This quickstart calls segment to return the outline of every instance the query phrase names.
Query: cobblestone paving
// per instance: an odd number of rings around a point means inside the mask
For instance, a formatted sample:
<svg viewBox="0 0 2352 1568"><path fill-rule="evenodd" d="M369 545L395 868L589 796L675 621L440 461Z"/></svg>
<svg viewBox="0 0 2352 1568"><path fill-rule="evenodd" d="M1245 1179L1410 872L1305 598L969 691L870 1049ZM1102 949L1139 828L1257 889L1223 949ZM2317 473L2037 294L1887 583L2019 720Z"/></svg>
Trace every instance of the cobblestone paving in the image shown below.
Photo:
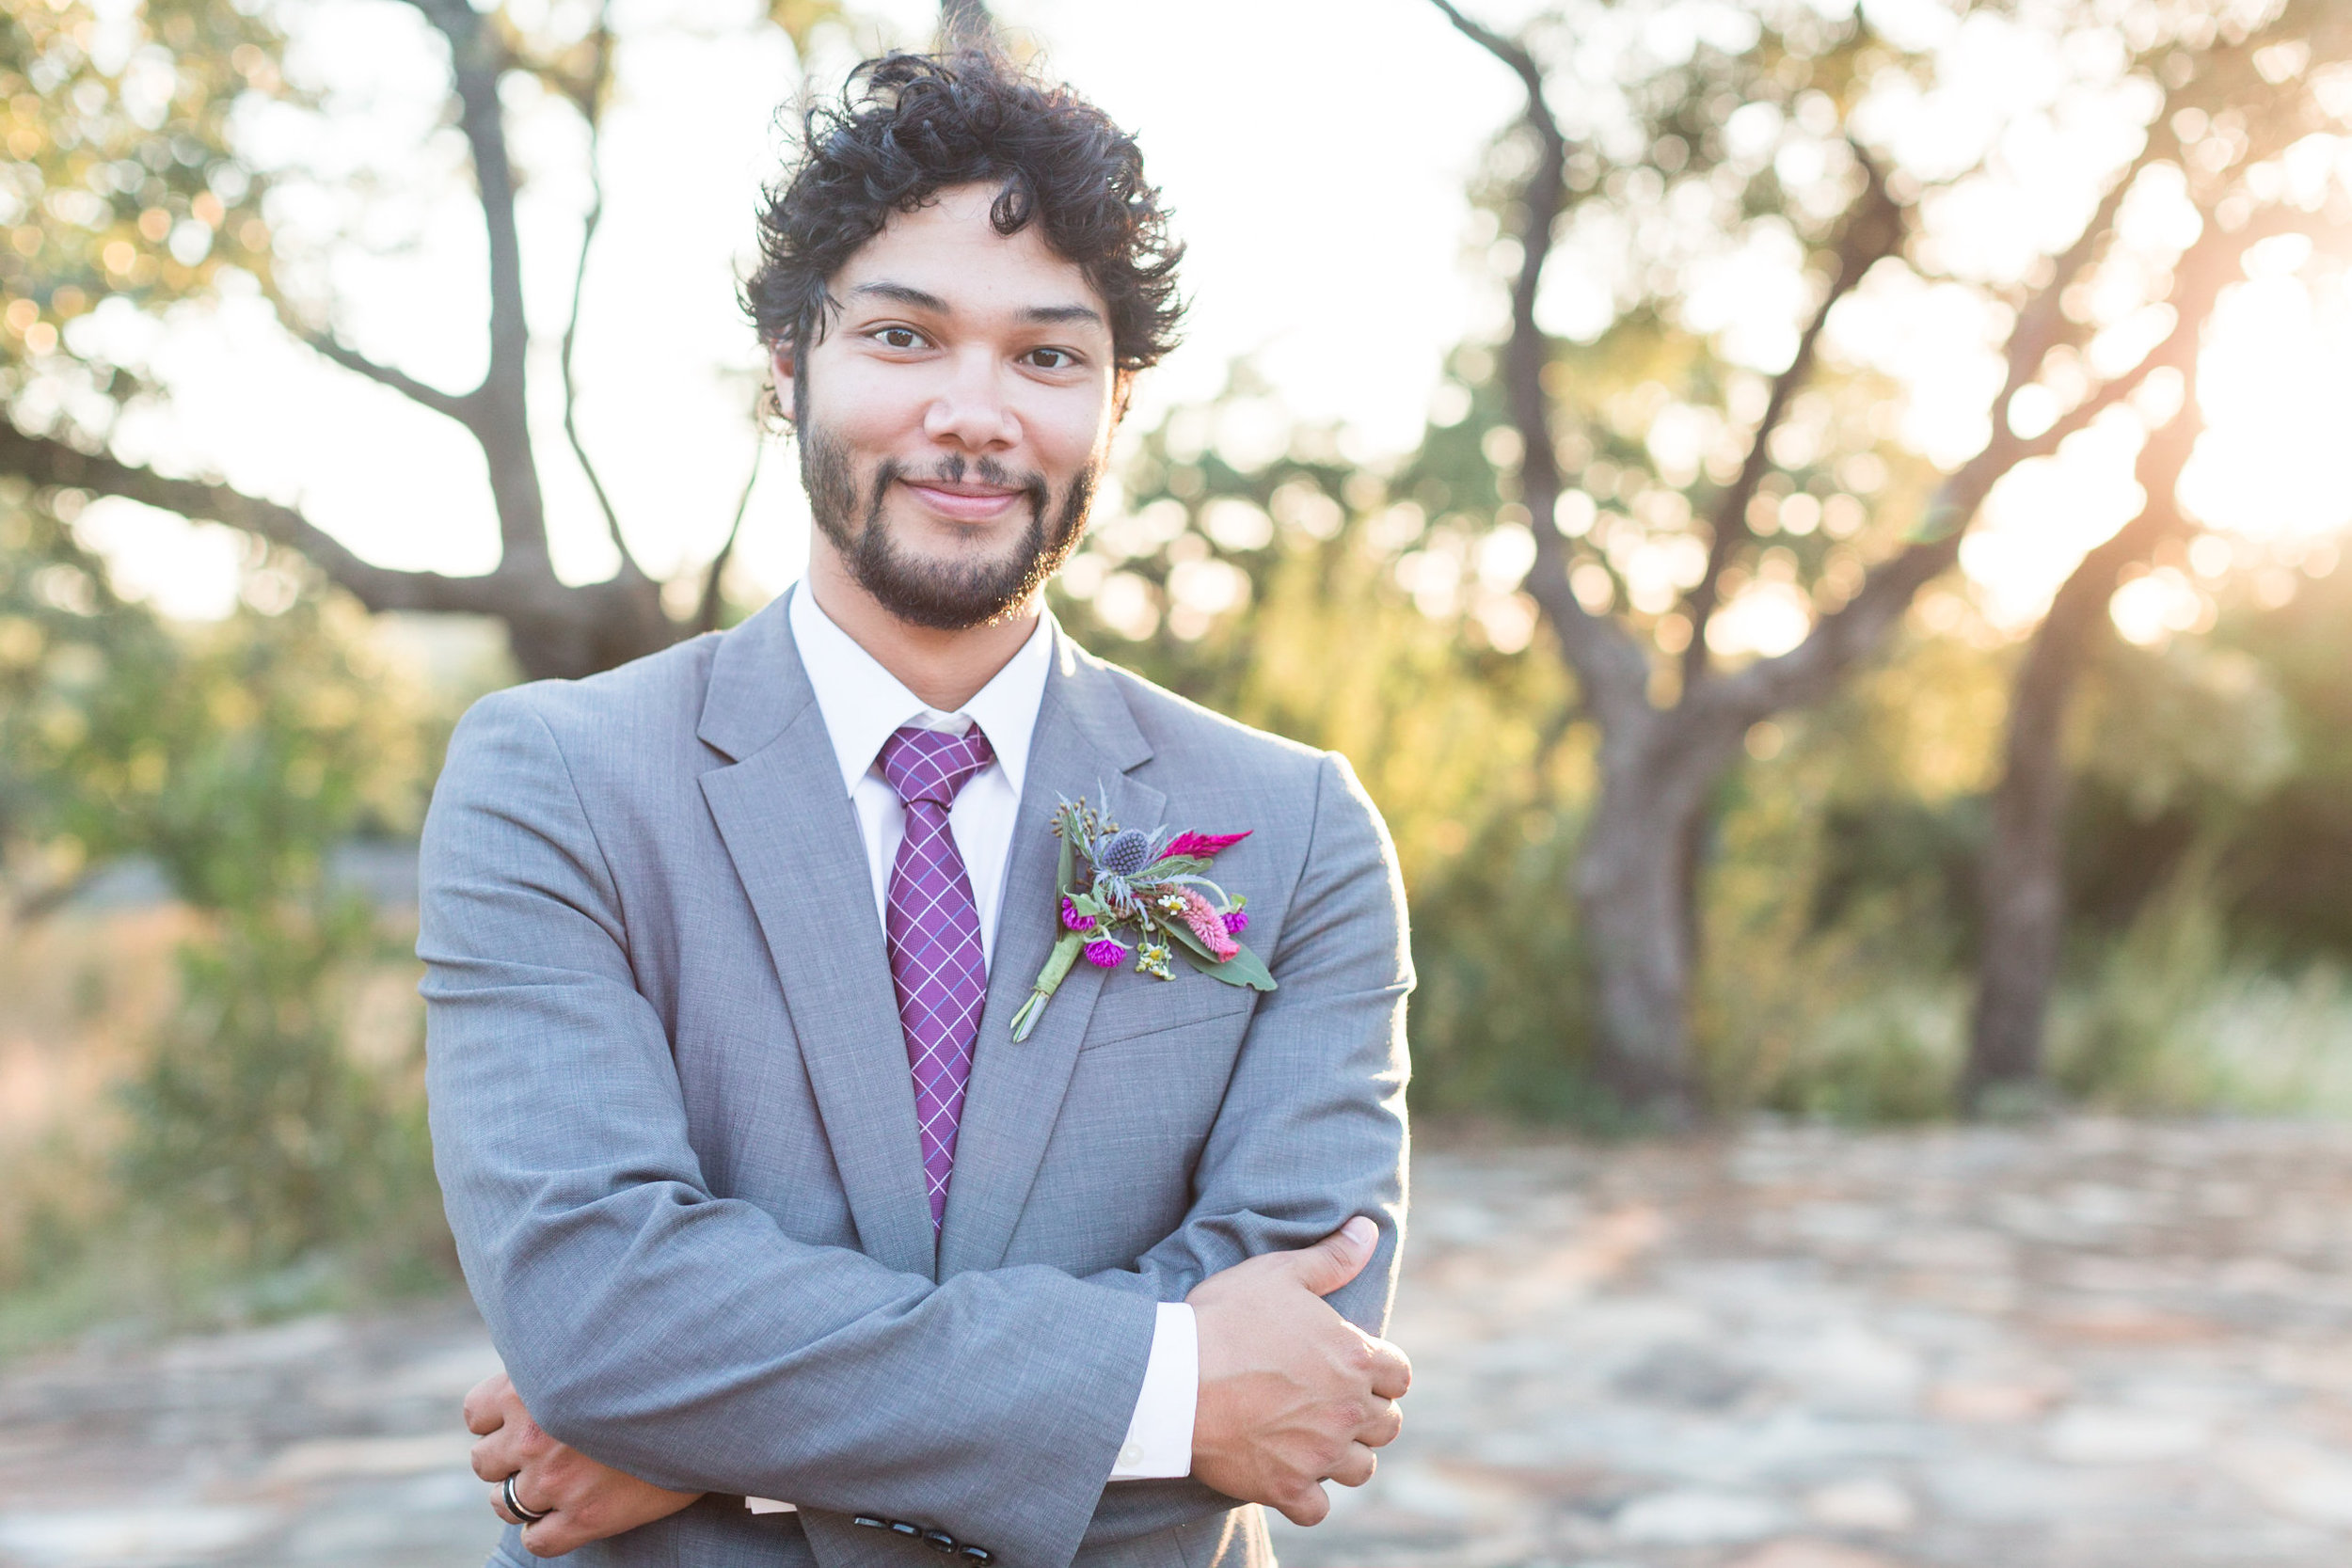
<svg viewBox="0 0 2352 1568"><path fill-rule="evenodd" d="M1814 1131L1759 1131L1715 1148L1527 1149L1417 1161L1409 1272L1391 1331L1418 1367L1406 1429L1372 1486L1345 1494L1324 1527L1277 1533L1288 1568L1348 1564L1573 1564L1592 1568L2316 1568L2352 1563L2352 1140L2344 1129L2270 1124L2154 1126L2077 1121L2034 1134L1972 1129L1855 1138Z"/></svg>
<svg viewBox="0 0 2352 1568"><path fill-rule="evenodd" d="M1339 1492L1332 1520L1311 1532L1276 1527L1289 1568L1469 1568L1510 1564L1597 1568L2311 1568L2352 1564L2352 1133L2287 1124L2135 1125L2080 1120L2030 1133L1976 1130L1858 1136L1763 1128L1720 1144L1437 1148L1417 1160L1414 1236L1393 1332L1418 1364L1406 1431L1367 1489ZM478 1563L493 1533L452 1414L462 1391L495 1364L478 1323L460 1307L369 1320L313 1319L136 1350L98 1344L0 1370L0 1562L28 1568L159 1568L179 1563L402 1568Z"/></svg>

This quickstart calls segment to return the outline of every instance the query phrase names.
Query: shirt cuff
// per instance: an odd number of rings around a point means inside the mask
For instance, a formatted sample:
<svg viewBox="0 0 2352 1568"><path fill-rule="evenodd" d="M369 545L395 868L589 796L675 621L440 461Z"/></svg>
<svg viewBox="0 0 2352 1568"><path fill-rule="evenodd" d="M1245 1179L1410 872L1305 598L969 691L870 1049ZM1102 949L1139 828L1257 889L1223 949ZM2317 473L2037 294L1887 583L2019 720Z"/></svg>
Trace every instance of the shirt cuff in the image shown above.
<svg viewBox="0 0 2352 1568"><path fill-rule="evenodd" d="M1199 1379L1197 1323L1192 1307L1183 1303L1158 1305L1153 1338L1143 1383L1127 1433L1108 1479L1112 1481L1185 1477L1189 1474Z"/></svg>

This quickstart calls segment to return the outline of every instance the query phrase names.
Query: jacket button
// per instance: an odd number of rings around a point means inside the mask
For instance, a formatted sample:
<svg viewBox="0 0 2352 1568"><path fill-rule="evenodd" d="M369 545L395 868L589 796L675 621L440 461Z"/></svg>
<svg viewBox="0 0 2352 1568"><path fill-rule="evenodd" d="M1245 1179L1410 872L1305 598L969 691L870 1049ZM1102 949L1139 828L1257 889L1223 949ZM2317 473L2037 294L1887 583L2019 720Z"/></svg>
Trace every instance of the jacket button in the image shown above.
<svg viewBox="0 0 2352 1568"><path fill-rule="evenodd" d="M918 1526L909 1522L900 1520L893 1520L888 1523L888 1528L895 1532L910 1538L919 1538L922 1533Z"/></svg>
<svg viewBox="0 0 2352 1568"><path fill-rule="evenodd" d="M944 1553L954 1553L958 1544L954 1537L943 1531L931 1530L924 1532L922 1538L932 1549Z"/></svg>
<svg viewBox="0 0 2352 1568"><path fill-rule="evenodd" d="M968 1560L977 1568L983 1568L992 1561L992 1553L976 1545L965 1545L961 1548L960 1556Z"/></svg>
<svg viewBox="0 0 2352 1568"><path fill-rule="evenodd" d="M853 1525L858 1527L880 1529L885 1529L889 1528L887 1521L876 1516L857 1515L852 1518Z"/></svg>

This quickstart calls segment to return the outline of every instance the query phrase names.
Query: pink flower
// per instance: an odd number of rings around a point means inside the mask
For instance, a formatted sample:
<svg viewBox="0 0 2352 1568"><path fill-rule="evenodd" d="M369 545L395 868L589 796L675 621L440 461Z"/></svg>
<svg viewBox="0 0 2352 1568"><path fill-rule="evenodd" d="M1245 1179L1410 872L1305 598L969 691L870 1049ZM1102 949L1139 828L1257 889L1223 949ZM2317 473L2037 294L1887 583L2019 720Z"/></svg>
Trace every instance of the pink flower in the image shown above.
<svg viewBox="0 0 2352 1568"><path fill-rule="evenodd" d="M1161 854L1160 859L1181 856L1208 859L1249 835L1249 831L1230 834L1206 834L1188 831L1178 835Z"/></svg>
<svg viewBox="0 0 2352 1568"><path fill-rule="evenodd" d="M1076 933L1094 929L1096 923L1094 917L1078 913L1071 899L1065 895L1060 900L1060 921L1066 928Z"/></svg>
<svg viewBox="0 0 2352 1568"><path fill-rule="evenodd" d="M1248 924L1248 916L1245 911L1236 909L1226 912L1221 917L1225 928L1230 934L1238 935L1246 929Z"/></svg>
<svg viewBox="0 0 2352 1568"><path fill-rule="evenodd" d="M1119 942L1106 938L1100 938L1084 945L1083 955L1091 964L1106 969L1117 968L1128 957L1128 949Z"/></svg>
<svg viewBox="0 0 2352 1568"><path fill-rule="evenodd" d="M1234 956L1239 950L1228 930L1223 919L1199 892L1186 887L1182 893L1185 905L1182 919L1216 958L1221 961Z"/></svg>

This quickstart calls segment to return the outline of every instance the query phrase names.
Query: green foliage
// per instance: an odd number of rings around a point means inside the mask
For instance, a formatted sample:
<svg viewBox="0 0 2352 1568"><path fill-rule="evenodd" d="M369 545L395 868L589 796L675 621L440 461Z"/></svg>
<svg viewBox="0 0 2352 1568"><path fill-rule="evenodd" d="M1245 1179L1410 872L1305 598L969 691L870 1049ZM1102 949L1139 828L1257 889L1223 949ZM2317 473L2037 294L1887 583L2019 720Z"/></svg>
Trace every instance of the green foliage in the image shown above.
<svg viewBox="0 0 2352 1568"><path fill-rule="evenodd" d="M2284 710L2282 724L2294 760L2292 769L2236 817L2225 863L2233 888L2233 922L2288 954L2352 961L2352 651L2347 650L2347 627L2352 627L2352 571L2340 567L2317 581L2305 581L2289 604L2274 609L2240 603L2227 610L2213 639L2222 649L2253 657Z"/></svg>
<svg viewBox="0 0 2352 1568"><path fill-rule="evenodd" d="M308 593L276 617L246 611L215 631L192 636L143 743L162 749L162 785L131 804L139 836L188 903L215 914L215 936L182 953L182 1005L131 1097L125 1186L140 1202L178 1214L254 1262L283 1263L315 1247L364 1238L372 1245L428 1243L438 1224L415 1077L421 1037L393 1063L361 1066L347 1052L348 989L362 967L390 956L370 909L336 892L326 876L329 851L364 828L413 830L425 758L415 710L359 641L365 619L340 598Z"/></svg>
<svg viewBox="0 0 2352 1568"><path fill-rule="evenodd" d="M414 832L432 754L419 699L376 656L364 613L308 581L299 563L256 556L247 568L246 607L218 626L169 626L117 596L58 515L72 498L39 495L0 512L0 692L5 867L28 917L70 895L82 874L127 853L148 857L200 922L178 956L178 999L121 1096L106 1201L31 1204L0 1275L75 1279L93 1266L114 1278L128 1247L158 1279L225 1267L271 1270L333 1252L377 1278L403 1274L446 1254L421 1112L421 1035L413 1022L359 1060L350 1037L354 991L402 945L370 908L332 883L331 852L359 834Z"/></svg>
<svg viewBox="0 0 2352 1568"><path fill-rule="evenodd" d="M1729 1113L1758 1107L1849 1122L1922 1119L1948 1114L1960 1059L1963 975L1956 966L1964 932L1949 905L1956 873L1947 833L1917 834L1916 823L1940 820L1953 806L1887 792L1896 780L1914 785L1936 765L1955 766L1941 726L1969 707L1953 697L1997 673L1954 660L1940 642L1912 641L1888 663L1820 711L1788 724L1780 751L1737 768L1722 792L1704 869L1701 986L1693 1019L1712 1102ZM1941 712L1919 702L1924 686L1947 697Z"/></svg>
<svg viewBox="0 0 2352 1568"><path fill-rule="evenodd" d="M134 849L158 859L178 894L201 909L253 909L317 882L325 850L345 833L400 832L413 824L421 800L427 738L406 693L366 644L366 616L348 601L313 591L299 561L255 560L246 589L277 613L246 609L216 627L167 628L141 606L122 602L58 515L72 495L28 497L0 508L0 825L8 864L20 879L61 879Z"/></svg>
<svg viewBox="0 0 2352 1568"><path fill-rule="evenodd" d="M136 842L128 815L113 803L160 779L143 741L159 689L179 662L178 647L144 608L123 602L112 590L102 564L77 543L58 515L59 497L25 494L20 486L14 496L0 494L0 866L33 895L65 889L90 862L121 852Z"/></svg>
<svg viewBox="0 0 2352 1568"><path fill-rule="evenodd" d="M270 272L270 233L260 211L263 185L230 150L230 123L242 96L282 94L277 33L255 10L225 0L152 0L126 8L43 1L0 10L0 90L8 161L0 163L0 403L14 404L35 372L72 371L74 379L117 403L138 390L129 372L91 360L76 366L62 333L103 299L152 308L209 293L226 266L265 281Z"/></svg>
<svg viewBox="0 0 2352 1568"><path fill-rule="evenodd" d="M1387 474L1346 461L1331 433L1295 428L1243 372L1229 395L1145 435L1128 479L1129 507L1100 529L1057 590L1057 611L1103 652L1240 720L1349 754L1388 817L1406 870L1421 985L1410 1014L1419 1107L1610 1125L1608 1109L1581 1072L1590 1049L1589 978L1569 895L1574 850L1593 789L1592 739L1541 631L1505 651L1514 582L1480 576L1480 549L1514 522L1480 441L1438 427L1419 458ZM1885 660L1820 709L1776 721L1764 755L1734 768L1719 793L1701 870L1703 979L1694 1020L1713 1103L1866 1123L1950 1116L1964 1043L1978 936L1976 880L2016 645L1987 634L1959 596L1936 591ZM2331 578L2291 607L2157 652L2117 644L2094 667L2076 736L2073 954L2063 985L2065 1018L2117 1018L2128 990L2108 956L2199 833L2214 835L2232 878L2195 904L2231 935L2215 964L2175 963L2200 1034L2153 1048L2168 1063L2197 1059L2189 1047L2235 1037L2232 1005L2289 1021L2296 1039L2328 1039L2324 981L2280 976L2256 950L2266 925L2249 889L2278 870L2260 855L2281 800L2343 801L2344 747L2313 743L2352 703L2343 662L2343 583ZM2070 1057L2069 1093L2121 1102L2139 1068L2107 1048ZM2167 1068L2206 1085L2284 1081L2276 1065L2236 1073ZM1186 601L1189 575L1230 573L1211 610Z"/></svg>
<svg viewBox="0 0 2352 1568"><path fill-rule="evenodd" d="M2053 1030L2052 1078L2070 1095L2117 1110L2162 1113L2215 1109L2265 1113L2352 1110L2352 981L2342 964L2323 959L2296 965L2263 962L2233 930L2219 842L2209 840L2194 845L2118 939L2095 953L2086 978L2062 994Z"/></svg>
<svg viewBox="0 0 2352 1568"><path fill-rule="evenodd" d="M250 1264L284 1264L321 1248L361 1242L380 1256L429 1250L437 1245L437 1203L412 1057L395 1073L352 1060L345 1039L353 973L363 961L389 956L364 902L318 898L229 912L212 942L183 947L180 959L182 999L146 1072L126 1093L131 1130L118 1164L127 1193L198 1227L210 1243Z"/></svg>
<svg viewBox="0 0 2352 1568"><path fill-rule="evenodd" d="M1588 965L1574 919L1563 918L1575 828L1539 806L1494 816L1465 851L1422 878L1410 892L1419 987L1410 1016L1416 1106L1428 1112L1495 1115L1608 1128L1615 1124L1614 1107L1581 1070L1590 1054Z"/></svg>
<svg viewBox="0 0 2352 1568"><path fill-rule="evenodd" d="M1410 1012L1419 1102L1449 1109L1502 1107L1535 1116L1588 1116L1595 1106L1572 1070L1585 1023L1583 968L1572 924L1560 918L1575 800L1589 788L1590 753L1567 730L1570 693L1556 659L1527 651L1534 622L1511 575L1480 575L1477 532L1460 520L1431 524L1426 507L1343 453L1333 432L1295 427L1243 369L1229 395L1207 408L1182 409L1146 437L1127 473L1128 513L1101 527L1057 587L1056 608L1081 639L1167 686L1246 722L1348 755L1387 818L1406 877L1421 988Z"/></svg>

